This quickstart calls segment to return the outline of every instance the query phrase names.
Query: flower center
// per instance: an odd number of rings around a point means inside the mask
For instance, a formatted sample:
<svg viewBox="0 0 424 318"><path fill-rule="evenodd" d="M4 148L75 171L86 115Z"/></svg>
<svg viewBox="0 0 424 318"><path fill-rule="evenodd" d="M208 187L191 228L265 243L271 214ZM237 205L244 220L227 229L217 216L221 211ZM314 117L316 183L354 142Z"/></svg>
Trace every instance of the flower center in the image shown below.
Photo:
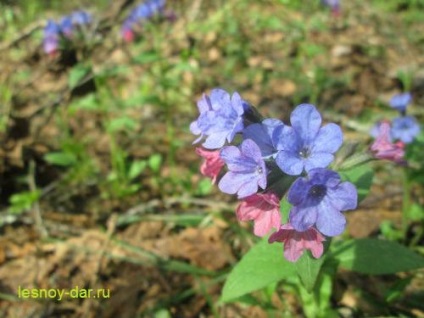
<svg viewBox="0 0 424 318"><path fill-rule="evenodd" d="M322 200L325 196L327 191L326 192L326 187L325 185L317 184L315 185L313 185L309 190L308 195L313 198L313 199L318 201Z"/></svg>
<svg viewBox="0 0 424 318"><path fill-rule="evenodd" d="M263 170L262 167L257 167L256 170L256 174L258 175L262 175L263 174Z"/></svg>
<svg viewBox="0 0 424 318"><path fill-rule="evenodd" d="M302 158L307 158L309 157L311 153L309 148L307 147L303 147L299 152L299 156Z"/></svg>
<svg viewBox="0 0 424 318"><path fill-rule="evenodd" d="M408 123L404 122L400 125L400 129L403 130L408 130L410 128Z"/></svg>

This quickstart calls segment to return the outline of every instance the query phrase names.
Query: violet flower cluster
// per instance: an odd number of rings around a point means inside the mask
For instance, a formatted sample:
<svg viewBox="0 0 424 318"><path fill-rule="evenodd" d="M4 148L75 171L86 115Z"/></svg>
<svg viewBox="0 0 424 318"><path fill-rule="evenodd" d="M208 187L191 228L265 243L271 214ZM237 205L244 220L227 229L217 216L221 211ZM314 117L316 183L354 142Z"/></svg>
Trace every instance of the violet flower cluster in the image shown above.
<svg viewBox="0 0 424 318"><path fill-rule="evenodd" d="M321 0L321 4L330 8L334 16L339 16L340 14L340 0Z"/></svg>
<svg viewBox="0 0 424 318"><path fill-rule="evenodd" d="M148 1L139 5L132 10L129 15L124 22L121 29L121 34L123 39L127 42L131 42L134 40L135 36L140 30L144 22L156 15L163 14L166 0L148 0Z"/></svg>
<svg viewBox="0 0 424 318"><path fill-rule="evenodd" d="M83 28L88 25L92 22L92 18L90 14L84 11L75 11L68 15L61 18L59 23L52 20L48 20L44 30L43 45L43 49L46 54L51 55L55 55L61 47L67 43L72 42L76 36L81 34L83 32Z"/></svg>
<svg viewBox="0 0 424 318"><path fill-rule="evenodd" d="M420 127L417 120L412 116L407 116L407 109L412 100L412 95L408 92L394 95L389 103L392 108L397 109L400 115L391 121L387 120L384 120L378 123L371 129L370 134L375 140L370 147L370 150L373 154L375 158L388 160L400 163L404 163L405 146L413 141L420 132Z"/></svg>
<svg viewBox="0 0 424 318"><path fill-rule="evenodd" d="M84 11L75 11L68 15L63 17L57 22L53 20L48 20L44 28L43 45L43 49L46 54L53 56L70 44L74 43L84 35L87 26L93 22L92 16L88 13ZM145 22L150 19L156 16L164 16L174 21L175 16L173 12L165 12L165 8L166 0L149 0L140 4L133 9L122 24L120 34L124 41L128 42L132 42L141 31Z"/></svg>
<svg viewBox="0 0 424 318"><path fill-rule="evenodd" d="M201 173L211 178L221 191L228 194L236 194L241 201L235 214L240 221L254 220L254 235L265 236L273 228L277 230L269 237L269 242L283 242L285 259L294 262L302 255L305 249L309 250L316 259L324 252L323 242L325 238L340 235L346 227L346 219L342 212L357 208L357 190L352 183L342 181L338 173L328 169L343 141L343 135L339 126L333 123L322 126L322 117L314 105L302 104L295 108L290 117L290 126L275 118L264 119L257 111L236 92L231 95L223 89L216 88L208 95L204 94L197 104L200 115L190 126L191 132L198 137L193 143L202 142L202 147L197 148L196 152L205 159L201 167ZM288 222L283 223L280 212L280 202L284 195L291 205Z"/></svg>

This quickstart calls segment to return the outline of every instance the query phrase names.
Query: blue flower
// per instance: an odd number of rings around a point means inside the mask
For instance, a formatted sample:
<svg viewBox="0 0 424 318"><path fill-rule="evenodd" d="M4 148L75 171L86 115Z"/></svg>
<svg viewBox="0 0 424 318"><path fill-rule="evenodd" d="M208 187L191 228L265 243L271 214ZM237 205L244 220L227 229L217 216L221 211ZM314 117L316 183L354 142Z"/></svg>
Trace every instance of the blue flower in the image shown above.
<svg viewBox="0 0 424 318"><path fill-rule="evenodd" d="M243 138L252 140L258 145L261 150L263 157L270 157L274 156L277 152L276 146L272 138L273 134L277 127L284 127L284 124L280 120L276 119L269 118L264 120L260 123L251 124L243 130Z"/></svg>
<svg viewBox="0 0 424 318"><path fill-rule="evenodd" d="M126 41L132 41L134 37L134 29L136 25L152 17L157 14L162 13L166 3L166 0L150 0L135 7L124 22L122 26L121 33Z"/></svg>
<svg viewBox="0 0 424 318"><path fill-rule="evenodd" d="M391 134L394 139L398 139L405 143L411 143L414 139L420 132L420 127L415 118L411 116L404 116L396 118L392 121L392 125Z"/></svg>
<svg viewBox="0 0 424 318"><path fill-rule="evenodd" d="M275 161L282 171L290 175L300 175L304 168L307 172L314 168L325 168L333 161L335 152L339 149L343 141L343 135L339 126L333 123L328 124L322 127L321 126L322 119L319 113L313 105L307 104L301 104L292 112L290 121L293 127L277 127L273 135L274 142L277 146L278 154Z"/></svg>
<svg viewBox="0 0 424 318"><path fill-rule="evenodd" d="M47 24L44 29L43 48L44 52L48 54L54 54L57 50L59 46L60 28L58 24L51 20L48 20Z"/></svg>
<svg viewBox="0 0 424 318"><path fill-rule="evenodd" d="M81 11L76 11L70 14L69 16L71 20L73 25L84 25L89 24L92 22L92 18L90 14L84 11L80 10Z"/></svg>
<svg viewBox="0 0 424 318"><path fill-rule="evenodd" d="M405 112L408 105L412 100L412 95L408 92L404 93L398 94L392 97L389 103L392 108L394 108L403 113Z"/></svg>
<svg viewBox="0 0 424 318"><path fill-rule="evenodd" d="M317 168L309 171L307 177L298 178L292 185L288 193L288 200L292 205L289 216L290 222L295 230L301 232L305 231L315 225L319 232L327 236L335 236L340 234L344 231L346 223L345 217L340 211L355 209L357 205L357 191L354 185L349 182L341 182L340 176L336 172L322 168Z"/></svg>
<svg viewBox="0 0 424 318"><path fill-rule="evenodd" d="M136 7L132 13L132 16L137 19L147 19L158 13L163 10L164 6L165 6L166 2L165 0L151 0Z"/></svg>
<svg viewBox="0 0 424 318"><path fill-rule="evenodd" d="M224 147L221 151L220 155L222 160L226 163L229 171L223 176L218 185L219 189L223 192L229 194L233 194L237 193L239 198L243 198L256 193L259 187L265 190L267 183L266 175L267 176L266 166L259 148L252 140L246 138L239 147L231 146Z"/></svg>
<svg viewBox="0 0 424 318"><path fill-rule="evenodd" d="M328 6L334 9L335 8L339 8L340 6L340 1L338 0L321 0L321 3L326 6Z"/></svg>
<svg viewBox="0 0 424 318"><path fill-rule="evenodd" d="M62 18L60 24L60 29L63 35L65 35L65 37L72 37L72 36L74 29L74 28L71 17L70 16L66 16Z"/></svg>
<svg viewBox="0 0 424 318"><path fill-rule="evenodd" d="M209 96L205 95L198 101L198 107L200 114L199 118L195 121L191 123L190 128L191 132L195 135L201 135L193 142L195 143L206 137L203 147L209 149L217 149L222 147L226 141L231 142L236 134L242 131L244 127L243 120L243 115L249 106L240 96L236 91L232 96L224 90L220 89L214 89Z"/></svg>

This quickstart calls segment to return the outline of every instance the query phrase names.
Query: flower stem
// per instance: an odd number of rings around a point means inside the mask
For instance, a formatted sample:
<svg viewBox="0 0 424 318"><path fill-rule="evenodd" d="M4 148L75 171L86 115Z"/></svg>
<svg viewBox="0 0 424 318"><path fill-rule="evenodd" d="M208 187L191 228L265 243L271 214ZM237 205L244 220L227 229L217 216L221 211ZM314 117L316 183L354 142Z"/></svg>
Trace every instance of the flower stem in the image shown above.
<svg viewBox="0 0 424 318"><path fill-rule="evenodd" d="M408 171L405 169L403 169L403 192L402 213L402 227L403 239L406 240L407 231L410 208L410 185L408 175Z"/></svg>

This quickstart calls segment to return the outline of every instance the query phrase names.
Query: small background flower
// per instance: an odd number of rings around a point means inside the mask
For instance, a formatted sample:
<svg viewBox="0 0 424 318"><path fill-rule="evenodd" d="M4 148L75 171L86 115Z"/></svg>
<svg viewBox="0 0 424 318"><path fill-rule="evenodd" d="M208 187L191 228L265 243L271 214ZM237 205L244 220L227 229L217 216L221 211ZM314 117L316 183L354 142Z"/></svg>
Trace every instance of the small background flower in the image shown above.
<svg viewBox="0 0 424 318"><path fill-rule="evenodd" d="M398 94L392 97L389 103L391 107L403 113L405 112L408 105L412 100L412 96L409 92L405 92L405 93Z"/></svg>
<svg viewBox="0 0 424 318"><path fill-rule="evenodd" d="M404 161L404 153L405 155L404 146L405 146L403 142L399 141L395 143L392 142L391 133L391 127L389 121L382 121L377 128L377 132L376 139L370 147L370 151L371 150L375 158L380 159L388 160L400 163Z"/></svg>
<svg viewBox="0 0 424 318"><path fill-rule="evenodd" d="M136 33L140 33L142 26L143 22L149 19L158 14L162 14L167 0L150 0L146 2L139 5L132 10L127 18L123 23L121 30L121 34L123 38L126 42L130 42L134 40Z"/></svg>
<svg viewBox="0 0 424 318"><path fill-rule="evenodd" d="M410 116L403 116L394 119L392 123L392 128L391 133L393 138L401 141L405 143L411 143L420 132L420 127L417 121L414 117Z"/></svg>
<svg viewBox="0 0 424 318"><path fill-rule="evenodd" d="M48 20L46 25L44 29L43 45L43 49L45 53L51 55L55 53L56 53L59 48L60 34L60 27L57 23L52 20Z"/></svg>

